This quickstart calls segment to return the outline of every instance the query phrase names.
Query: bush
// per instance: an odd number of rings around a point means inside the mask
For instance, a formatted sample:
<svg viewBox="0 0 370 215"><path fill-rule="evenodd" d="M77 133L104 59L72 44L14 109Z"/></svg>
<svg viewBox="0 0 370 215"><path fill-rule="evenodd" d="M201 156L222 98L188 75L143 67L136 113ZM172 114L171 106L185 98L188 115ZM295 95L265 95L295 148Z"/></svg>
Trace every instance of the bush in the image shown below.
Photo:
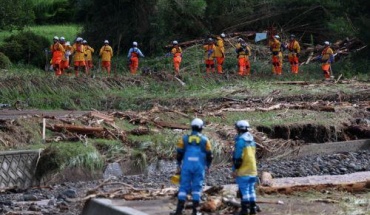
<svg viewBox="0 0 370 215"><path fill-rule="evenodd" d="M14 63L20 63L32 65L42 68L44 68L45 62L46 62L44 49L49 46L49 42L45 37L37 35L35 33L28 31L22 31L17 34L11 36L5 39L3 44L0 48L0 52L2 52Z"/></svg>
<svg viewBox="0 0 370 215"><path fill-rule="evenodd" d="M0 52L0 69L6 69L11 66L11 62L10 60L4 53Z"/></svg>

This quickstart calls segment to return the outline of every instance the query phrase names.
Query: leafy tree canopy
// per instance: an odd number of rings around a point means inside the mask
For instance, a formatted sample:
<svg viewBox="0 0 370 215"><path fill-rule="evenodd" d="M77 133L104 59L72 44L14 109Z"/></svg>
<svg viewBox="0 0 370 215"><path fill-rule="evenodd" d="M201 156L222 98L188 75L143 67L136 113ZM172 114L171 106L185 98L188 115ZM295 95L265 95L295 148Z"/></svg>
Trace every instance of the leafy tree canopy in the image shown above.
<svg viewBox="0 0 370 215"><path fill-rule="evenodd" d="M21 29L25 26L30 24L33 23L34 17L34 13L32 9L32 2L23 0L13 0L11 1L7 0L0 0L0 30L13 30L17 29L17 30Z"/></svg>

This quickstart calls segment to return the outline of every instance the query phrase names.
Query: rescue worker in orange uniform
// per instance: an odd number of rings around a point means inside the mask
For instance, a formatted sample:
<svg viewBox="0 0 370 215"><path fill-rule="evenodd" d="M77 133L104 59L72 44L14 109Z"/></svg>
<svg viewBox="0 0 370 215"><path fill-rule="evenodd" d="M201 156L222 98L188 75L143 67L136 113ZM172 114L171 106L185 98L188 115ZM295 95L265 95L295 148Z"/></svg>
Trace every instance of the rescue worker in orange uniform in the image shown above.
<svg viewBox="0 0 370 215"><path fill-rule="evenodd" d="M83 39L80 37L78 37L72 47L73 54L74 54L73 58L74 64L75 76L78 77L79 75L79 70L81 67L86 74L85 54L85 48L83 44L82 45Z"/></svg>
<svg viewBox="0 0 370 215"><path fill-rule="evenodd" d="M331 65L334 61L334 53L331 47L330 46L330 42L328 41L324 41L325 47L318 58L321 61L322 65L322 70L324 74L325 78L325 80L330 80L331 74Z"/></svg>
<svg viewBox="0 0 370 215"><path fill-rule="evenodd" d="M282 47L283 49L281 42L279 41L280 37L277 35L275 35L269 43L270 49L270 50L272 53L272 68L273 74L277 75L281 75L282 73L282 66L283 68L282 62L283 58L282 53Z"/></svg>
<svg viewBox="0 0 370 215"><path fill-rule="evenodd" d="M106 70L108 74L109 75L110 75L111 69L111 60L113 56L113 50L111 46L109 45L109 41L107 40L105 40L103 45L100 50L99 55L101 58L102 64L102 68Z"/></svg>
<svg viewBox="0 0 370 215"><path fill-rule="evenodd" d="M176 41L173 41L173 47L171 51L171 53L173 56L173 62L175 71L175 75L177 76L179 75L181 60L182 62L182 50L180 46L179 48L178 41L174 40Z"/></svg>
<svg viewBox="0 0 370 215"><path fill-rule="evenodd" d="M249 76L250 74L250 64L249 57L251 54L251 50L250 48L244 40L240 40L239 44L237 46L236 50L238 61L239 69L238 74L241 76Z"/></svg>
<svg viewBox="0 0 370 215"><path fill-rule="evenodd" d="M215 52L215 56L217 64L217 71L220 75L221 74L223 73L223 69L222 67L224 62L225 56L225 51L224 42L225 34L223 33L221 33L220 36L217 36L216 47Z"/></svg>
<svg viewBox="0 0 370 215"><path fill-rule="evenodd" d="M298 74L299 68L299 55L301 50L300 46L298 42L295 38L295 35L291 34L290 39L288 46L287 44L287 48L289 51L288 57L290 65L291 65L291 72L294 74Z"/></svg>
<svg viewBox="0 0 370 215"><path fill-rule="evenodd" d="M62 74L61 69L61 63L63 56L64 51L65 51L62 45L60 44L59 39L56 35L53 39L53 43L50 47L50 48L52 55L52 63L54 71L56 76L60 76Z"/></svg>
<svg viewBox="0 0 370 215"><path fill-rule="evenodd" d="M127 56L129 60L129 65L131 74L135 75L137 71L139 64L139 57L143 57L144 59L144 56L141 51L137 46L138 46L138 44L137 42L133 42L133 47L129 49L128 55Z"/></svg>
<svg viewBox="0 0 370 215"><path fill-rule="evenodd" d="M62 57L61 66L61 73L63 74L66 69L69 69L69 57L71 54L72 46L71 48L70 42L66 42L64 37L60 37L60 42L65 50Z"/></svg>
<svg viewBox="0 0 370 215"><path fill-rule="evenodd" d="M207 43L207 44L203 46L204 52L205 52L204 54L206 69L207 75L211 72L215 72L214 60L216 47L212 38L208 38Z"/></svg>
<svg viewBox="0 0 370 215"><path fill-rule="evenodd" d="M92 55L94 53L94 49L87 44L89 43L85 40L83 40L83 44L85 48L85 59L86 69L86 73L89 74L90 70L93 68Z"/></svg>

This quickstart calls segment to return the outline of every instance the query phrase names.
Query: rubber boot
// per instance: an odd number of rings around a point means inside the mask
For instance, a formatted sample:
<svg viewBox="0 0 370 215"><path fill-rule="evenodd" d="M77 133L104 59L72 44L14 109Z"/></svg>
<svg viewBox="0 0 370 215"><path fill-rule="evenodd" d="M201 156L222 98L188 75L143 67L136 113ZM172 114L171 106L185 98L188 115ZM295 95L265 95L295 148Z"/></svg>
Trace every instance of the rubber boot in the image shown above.
<svg viewBox="0 0 370 215"><path fill-rule="evenodd" d="M182 211L183 211L185 205L185 201L183 200L179 200L177 206L176 210L173 214L172 212L171 215L182 215Z"/></svg>
<svg viewBox="0 0 370 215"><path fill-rule="evenodd" d="M256 203L254 202L250 202L249 209L250 209L250 213L248 214L253 215L257 214L256 207Z"/></svg>
<svg viewBox="0 0 370 215"><path fill-rule="evenodd" d="M248 215L248 203L246 202L241 202L241 210L239 214L240 215Z"/></svg>
<svg viewBox="0 0 370 215"><path fill-rule="evenodd" d="M193 200L192 211L192 215L197 215L198 213L199 201L197 201Z"/></svg>

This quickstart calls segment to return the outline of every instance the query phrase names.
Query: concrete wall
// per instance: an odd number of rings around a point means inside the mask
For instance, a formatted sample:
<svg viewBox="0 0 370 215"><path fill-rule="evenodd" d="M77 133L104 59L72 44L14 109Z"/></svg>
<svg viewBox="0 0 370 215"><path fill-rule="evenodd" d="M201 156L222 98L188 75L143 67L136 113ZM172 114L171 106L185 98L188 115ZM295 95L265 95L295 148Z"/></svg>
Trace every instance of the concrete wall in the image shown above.
<svg viewBox="0 0 370 215"><path fill-rule="evenodd" d="M39 150L25 150L21 151L10 151L0 152L0 188L12 187L16 186L20 188L24 188L32 186L34 183L34 174L36 167L36 163L39 156L40 152Z"/></svg>

